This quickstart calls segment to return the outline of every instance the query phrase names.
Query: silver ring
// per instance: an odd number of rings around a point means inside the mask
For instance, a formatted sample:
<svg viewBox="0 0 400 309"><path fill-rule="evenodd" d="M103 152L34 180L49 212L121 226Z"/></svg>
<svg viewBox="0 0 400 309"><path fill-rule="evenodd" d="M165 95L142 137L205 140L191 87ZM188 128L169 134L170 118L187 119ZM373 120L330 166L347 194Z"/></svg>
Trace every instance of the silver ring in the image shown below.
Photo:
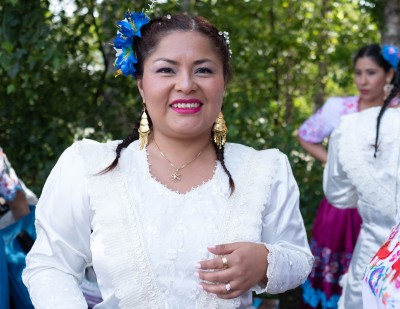
<svg viewBox="0 0 400 309"><path fill-rule="evenodd" d="M228 261L226 256L224 254L222 257L223 268L225 269L229 267L228 265Z"/></svg>
<svg viewBox="0 0 400 309"><path fill-rule="evenodd" d="M225 285L225 287L227 294L231 293L232 289L231 284L230 286L230 282L227 282Z"/></svg>

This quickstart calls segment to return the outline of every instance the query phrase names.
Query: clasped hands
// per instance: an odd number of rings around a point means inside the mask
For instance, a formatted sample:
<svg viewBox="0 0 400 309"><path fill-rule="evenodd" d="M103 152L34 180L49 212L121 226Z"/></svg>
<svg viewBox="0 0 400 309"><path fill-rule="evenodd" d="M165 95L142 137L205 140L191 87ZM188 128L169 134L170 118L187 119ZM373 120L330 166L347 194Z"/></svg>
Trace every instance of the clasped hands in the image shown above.
<svg viewBox="0 0 400 309"><path fill-rule="evenodd" d="M209 252L213 253L216 257L208 260L200 261L198 267L198 274L200 279L206 281L199 284L207 292L216 294L219 298L226 299L230 299L238 297L255 285L261 282L267 284L266 274L268 265L267 258L269 252L264 245L250 242L238 242L234 243L224 244L208 248Z"/></svg>

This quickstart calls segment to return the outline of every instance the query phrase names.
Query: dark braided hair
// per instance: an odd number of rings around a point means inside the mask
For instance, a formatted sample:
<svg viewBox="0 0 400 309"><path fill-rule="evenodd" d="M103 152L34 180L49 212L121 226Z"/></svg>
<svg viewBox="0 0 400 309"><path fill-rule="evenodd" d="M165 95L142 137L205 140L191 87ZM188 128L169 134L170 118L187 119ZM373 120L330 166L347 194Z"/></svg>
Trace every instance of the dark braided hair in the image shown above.
<svg viewBox="0 0 400 309"><path fill-rule="evenodd" d="M231 174L227 168L225 164L224 157L224 146L221 147L221 149L218 147L216 143L212 143L214 147L216 153L217 159L221 164L224 170L228 176L229 180L229 185L231 190L231 194L233 193L235 189L235 185L232 177Z"/></svg>
<svg viewBox="0 0 400 309"><path fill-rule="evenodd" d="M194 31L204 35L212 42L211 46L219 57L223 65L223 72L225 83L229 81L231 77L230 54L229 45L225 40L224 36L220 34L219 30L206 19L200 16L191 17L187 15L180 14L171 16L155 18L141 28L141 37L136 37L133 46L138 61L135 65L137 79L141 79L143 75L144 62L152 53L156 48L158 44L165 34L171 33L177 31ZM134 141L139 138L138 129L140 125L140 116L131 134L119 143L116 149L116 156L113 162L107 167L99 173L100 175L108 172L112 170L117 166L122 150L127 147ZM229 183L232 194L235 186L231 175L224 162L224 148L220 149L213 143L217 158L229 178ZM150 116L146 111L150 127L152 124Z"/></svg>
<svg viewBox="0 0 400 309"><path fill-rule="evenodd" d="M396 97L400 90L400 63L399 63L393 79L392 82L393 87L390 93L384 101L384 103L381 108L379 114L377 118L376 133L374 148L374 158L376 158L378 148L379 130L382 117L387 108L392 100Z"/></svg>

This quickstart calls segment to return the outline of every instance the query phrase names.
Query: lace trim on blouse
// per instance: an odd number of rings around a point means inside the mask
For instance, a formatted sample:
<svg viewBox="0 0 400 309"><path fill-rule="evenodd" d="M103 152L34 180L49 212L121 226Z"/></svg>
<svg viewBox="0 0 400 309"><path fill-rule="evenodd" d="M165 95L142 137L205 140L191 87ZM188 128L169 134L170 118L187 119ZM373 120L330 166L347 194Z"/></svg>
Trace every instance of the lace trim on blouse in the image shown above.
<svg viewBox="0 0 400 309"><path fill-rule="evenodd" d="M399 152L399 144L397 138L393 139L394 135L388 134L388 130L393 130L397 133L400 129L397 114L394 119L382 121L380 129L379 147L376 158L373 158L374 153L375 133L370 127L376 128L376 120L379 109L372 108L362 113L367 113L368 117L357 117L361 114L355 114L343 118L340 133L338 144L338 154L339 160L352 183L356 186L360 197L367 202L372 205L385 216L390 216L395 217L396 213L396 185L391 178L387 176L387 181L376 182L374 175L381 170L379 166L394 163L398 165L397 159ZM385 113L383 118L393 116L393 114ZM393 170L397 171L394 165ZM389 136L393 137L389 141Z"/></svg>
<svg viewBox="0 0 400 309"><path fill-rule="evenodd" d="M163 308L156 292L157 288L155 277L151 269L149 259L146 253L143 237L135 207L126 183L125 177L119 165L113 170L101 176L95 175L100 165L108 161L103 158L109 158L109 163L114 159L116 143L108 144L108 148L100 148L103 152L95 156L91 156L90 146L83 147L83 153L87 156L84 161L89 165L87 169L90 180L88 187L92 205L97 205L92 209L96 214L104 232L104 245L107 254L113 261L114 267L111 274L113 284L116 290L115 295L120 301L119 305L120 309L131 309L133 304L139 308ZM113 196L106 194L111 191L119 192ZM109 210L112 204L112 211Z"/></svg>

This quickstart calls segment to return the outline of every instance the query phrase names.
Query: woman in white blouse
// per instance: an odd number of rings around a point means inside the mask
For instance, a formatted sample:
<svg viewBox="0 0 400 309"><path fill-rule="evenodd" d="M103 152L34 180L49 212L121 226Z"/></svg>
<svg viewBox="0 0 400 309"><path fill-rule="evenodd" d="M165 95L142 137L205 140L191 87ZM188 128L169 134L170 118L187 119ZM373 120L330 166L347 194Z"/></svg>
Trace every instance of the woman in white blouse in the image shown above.
<svg viewBox="0 0 400 309"><path fill-rule="evenodd" d="M226 127L221 111L225 89L230 76L230 54L228 37L203 18L183 15L166 16L149 21L145 14L127 12L125 20L118 23L119 29L114 45L118 52L116 63L119 75L134 75L145 106L138 128L125 140L102 144L86 140L75 143L65 151L50 174L37 207L37 241L28 256L24 279L36 308L86 308L79 286L85 265L93 262L103 300L96 308L251 308L252 291L278 293L294 288L303 282L309 274L313 260L308 246L304 225L299 209L299 192L286 156L275 149L260 151L238 144L226 143Z"/></svg>
<svg viewBox="0 0 400 309"><path fill-rule="evenodd" d="M391 83L392 89L382 107L373 107L362 112L343 117L340 125L334 132L330 140L327 164L324 173L324 191L329 201L338 208L352 208L357 207L363 221L362 227L350 265L348 273L342 278L343 292L339 302L339 308L363 308L362 293L362 279L368 263L389 235L391 229L395 224L396 215L400 209L400 140L399 136L400 128L400 110L396 108L387 108L388 104L398 94L400 75L398 70L398 62L399 54L397 48L391 46L394 60L392 65L397 71ZM371 303L364 303L364 308L374 308ZM371 70L364 73L371 74Z"/></svg>

